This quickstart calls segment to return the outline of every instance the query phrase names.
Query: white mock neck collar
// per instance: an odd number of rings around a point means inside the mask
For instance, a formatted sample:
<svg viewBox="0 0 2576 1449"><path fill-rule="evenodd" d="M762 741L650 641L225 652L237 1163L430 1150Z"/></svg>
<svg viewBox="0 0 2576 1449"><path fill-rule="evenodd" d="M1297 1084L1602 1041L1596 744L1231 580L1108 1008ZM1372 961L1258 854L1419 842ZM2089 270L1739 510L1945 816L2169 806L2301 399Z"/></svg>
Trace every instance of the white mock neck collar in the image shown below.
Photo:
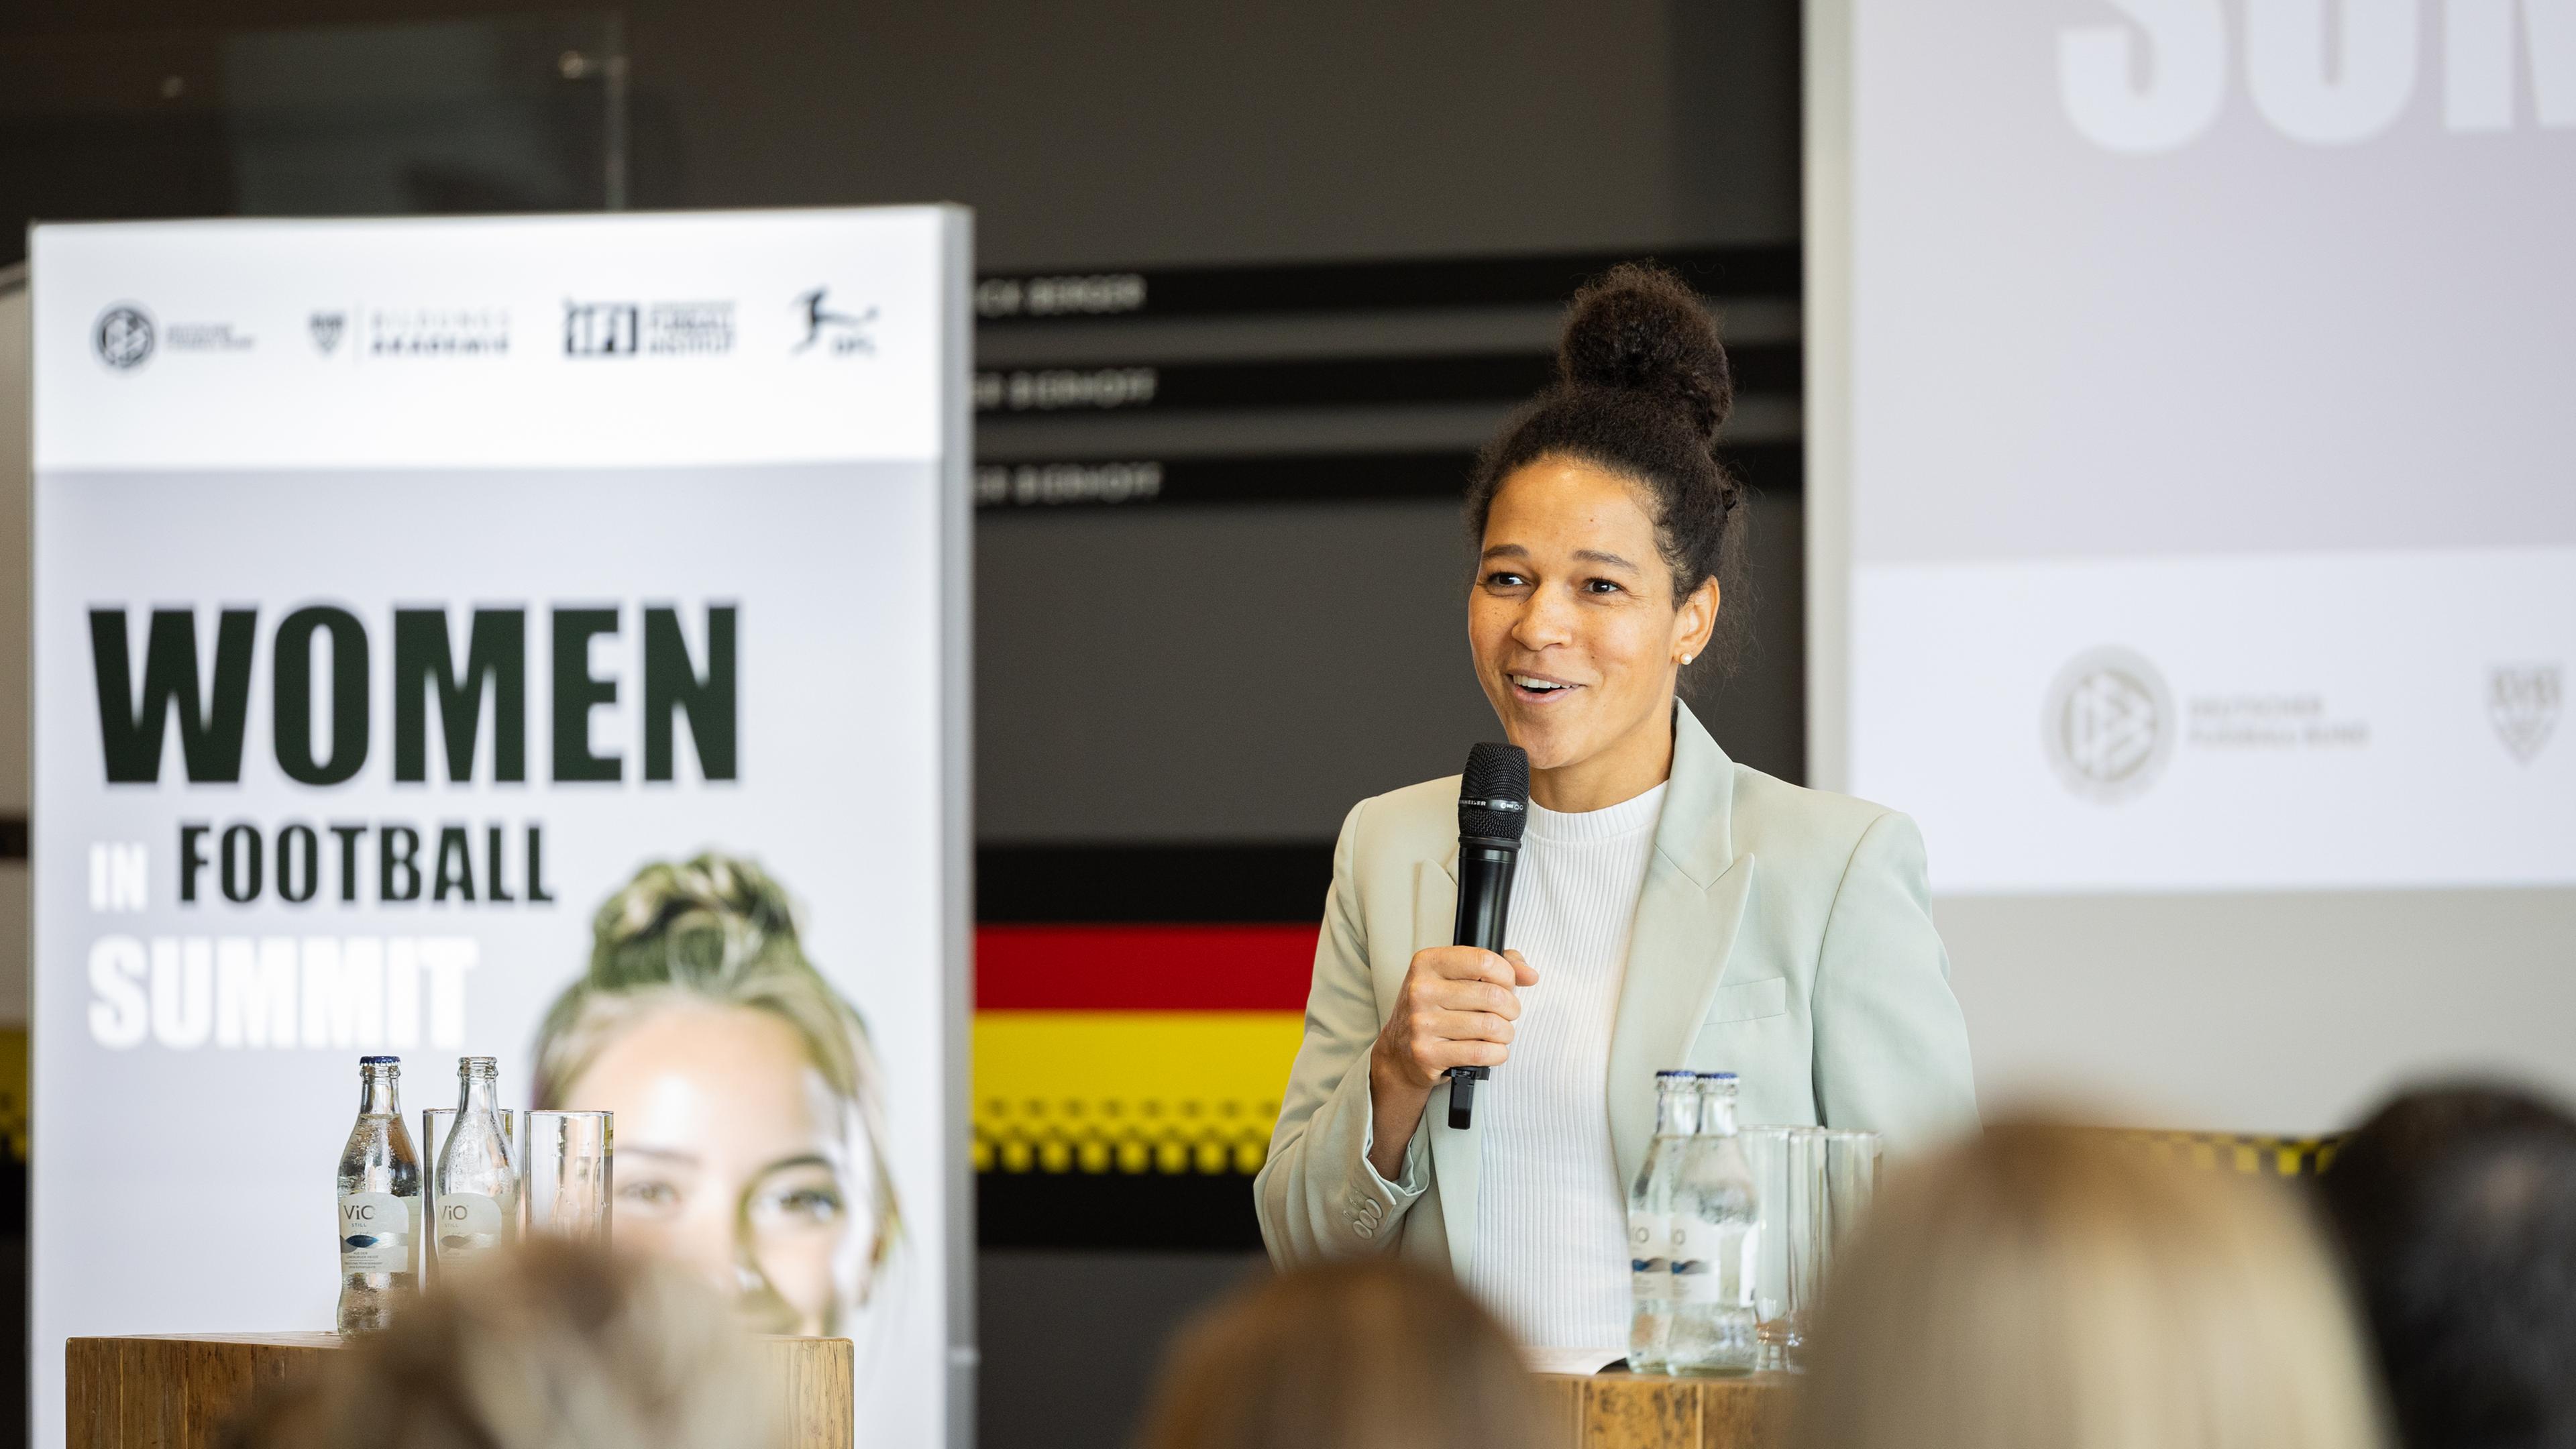
<svg viewBox="0 0 2576 1449"><path fill-rule="evenodd" d="M1579 845L1624 839L1642 832L1650 833L1657 826L1669 779L1632 798L1598 810L1567 813L1550 810L1532 801L1525 836L1554 845Z"/></svg>

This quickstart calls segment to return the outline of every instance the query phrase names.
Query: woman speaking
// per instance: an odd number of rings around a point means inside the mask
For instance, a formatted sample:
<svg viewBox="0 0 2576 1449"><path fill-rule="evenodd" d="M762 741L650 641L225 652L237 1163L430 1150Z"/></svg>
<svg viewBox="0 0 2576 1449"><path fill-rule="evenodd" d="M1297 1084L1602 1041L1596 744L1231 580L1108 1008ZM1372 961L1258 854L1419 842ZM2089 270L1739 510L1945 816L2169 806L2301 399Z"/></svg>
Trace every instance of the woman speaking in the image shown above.
<svg viewBox="0 0 2576 1449"><path fill-rule="evenodd" d="M1465 515L1479 555L1466 613L1473 668L1509 739L1529 755L1532 801L1509 906L1512 950L1452 946L1458 841L1456 776L1361 801L1338 840L1304 1033L1257 1196L1266 1243L1280 1262L1389 1251L1451 1267L1534 1348L1625 1344L1630 1314L1624 1195L1652 1135L1655 1071L1675 1067L1738 1072L1744 1122L1871 1128L1903 1151L1975 1125L1967 1038L1929 911L1922 841L1911 820L1872 804L1794 786L1731 761L1675 694L1680 673L1719 641L1741 635L1744 490L1712 453L1733 396L1723 346L1697 297L1669 272L1627 265L1577 295L1560 344L1558 380L1510 421L1480 457ZM1465 1130L1446 1125L1444 1072L1462 1064L1494 1067Z"/></svg>

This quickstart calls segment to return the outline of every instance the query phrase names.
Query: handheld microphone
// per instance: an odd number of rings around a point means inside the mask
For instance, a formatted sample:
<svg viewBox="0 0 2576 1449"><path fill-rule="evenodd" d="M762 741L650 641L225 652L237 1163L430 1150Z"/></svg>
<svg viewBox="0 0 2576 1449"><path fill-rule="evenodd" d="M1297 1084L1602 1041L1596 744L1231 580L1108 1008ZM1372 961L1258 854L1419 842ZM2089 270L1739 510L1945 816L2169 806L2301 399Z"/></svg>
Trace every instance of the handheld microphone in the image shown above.
<svg viewBox="0 0 2576 1449"><path fill-rule="evenodd" d="M1518 853L1526 824L1530 766L1525 751L1511 744L1481 743L1472 748L1463 774L1459 811L1460 831L1457 910L1453 944L1476 947L1499 954L1504 950L1507 913ZM1489 1067L1457 1066L1445 1073L1451 1084L1447 1125L1456 1130L1471 1126L1474 1084L1489 1077Z"/></svg>

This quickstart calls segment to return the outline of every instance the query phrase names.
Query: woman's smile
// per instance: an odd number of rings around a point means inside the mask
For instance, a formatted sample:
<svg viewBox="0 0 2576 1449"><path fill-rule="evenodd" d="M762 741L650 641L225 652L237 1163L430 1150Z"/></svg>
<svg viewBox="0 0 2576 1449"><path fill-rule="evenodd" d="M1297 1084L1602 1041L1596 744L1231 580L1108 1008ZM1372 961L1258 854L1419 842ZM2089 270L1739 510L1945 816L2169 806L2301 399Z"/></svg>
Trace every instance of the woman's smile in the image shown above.
<svg viewBox="0 0 2576 1449"><path fill-rule="evenodd" d="M1570 699L1584 686L1554 675L1533 671L1516 671L1506 673L1511 696L1525 705L1544 706L1556 704Z"/></svg>

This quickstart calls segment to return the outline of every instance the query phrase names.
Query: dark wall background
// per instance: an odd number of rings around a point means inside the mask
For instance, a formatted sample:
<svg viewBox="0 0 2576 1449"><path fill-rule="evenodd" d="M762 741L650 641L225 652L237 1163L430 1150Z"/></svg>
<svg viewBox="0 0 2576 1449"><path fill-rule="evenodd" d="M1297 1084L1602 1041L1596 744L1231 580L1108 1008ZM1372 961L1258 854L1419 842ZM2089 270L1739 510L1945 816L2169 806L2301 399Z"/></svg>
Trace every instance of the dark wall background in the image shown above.
<svg viewBox="0 0 2576 1449"><path fill-rule="evenodd" d="M1113 0L1084 7L982 0L908 6L793 0L653 0L585 18L623 39L628 203L642 208L962 201L977 209L980 268L1008 270L1618 250L1795 240L1797 217L1797 0L1421 0L1400 6L1345 0ZM1352 799L1445 771L1492 722L1461 666L1463 559L1452 506L1429 500L986 513L978 542L979 831L985 843L1326 841ZM13 216L189 214L237 208L246 184L227 152L222 70L205 59L225 34L280 27L542 17L536 6L359 0L20 0L0 16L0 210ZM1123 1442L1154 1352L1181 1314L1258 1266L1243 1255L1014 1251L986 1252L980 1265L983 1442L1105 1446ZM1701 695L1700 710L1738 757L1794 777L1802 772L1797 497L1775 490L1757 513L1757 581L1767 598L1746 667ZM420 209L569 204L542 174L482 184L426 171L399 177ZM400 70L359 62L343 80L353 105L404 89ZM998 784L1056 781L1044 797ZM562 123L540 104L530 135Z"/></svg>
<svg viewBox="0 0 2576 1449"><path fill-rule="evenodd" d="M984 514L977 536L978 833L986 842L1330 841L1357 799L1458 769L1466 744L1495 735L1495 719L1467 669L1464 612L1469 555L1455 504L1444 500ZM1793 629L1765 629L1730 678L1699 681L1696 709L1737 759L1795 778L1803 762L1800 659ZM1801 540L1797 497L1758 496L1752 518L1752 574L1772 616L1799 609Z"/></svg>
<svg viewBox="0 0 2576 1449"><path fill-rule="evenodd" d="M1787 240L1796 226L1796 6L1783 0L1596 0L1583 4L1520 0L1257 0L1218 6L1143 0L1072 6L985 0L915 6L800 0L656 0L621 10L634 104L631 204L650 207L763 206L955 199L977 207L983 264L993 269L1641 247L1691 240ZM176 32L559 13L565 8L471 0L22 0L0 15L0 36L21 42Z"/></svg>

